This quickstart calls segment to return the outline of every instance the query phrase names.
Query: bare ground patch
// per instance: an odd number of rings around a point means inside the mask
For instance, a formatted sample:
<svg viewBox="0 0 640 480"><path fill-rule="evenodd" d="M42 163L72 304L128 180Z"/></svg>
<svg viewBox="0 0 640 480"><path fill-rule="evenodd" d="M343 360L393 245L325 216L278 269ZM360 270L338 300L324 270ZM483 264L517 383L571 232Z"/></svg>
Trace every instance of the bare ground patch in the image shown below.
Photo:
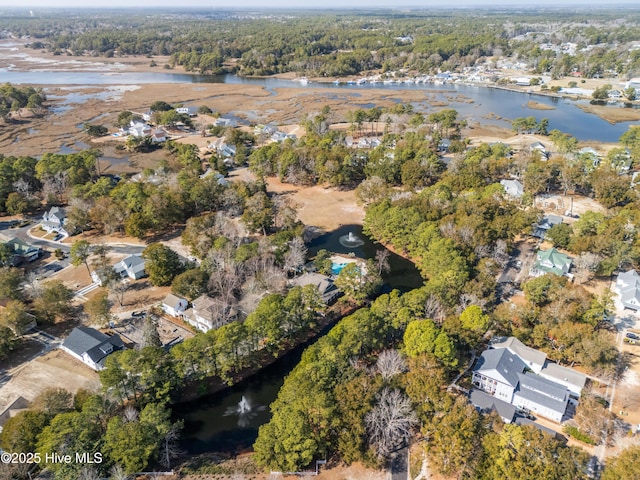
<svg viewBox="0 0 640 480"><path fill-rule="evenodd" d="M73 393L82 388L87 389L96 389L100 386L98 374L86 365L63 352L59 350L54 350L16 369L12 374L9 381L0 388L0 411L4 410L8 405L20 396L30 401L34 399L43 391L48 388L63 388Z"/></svg>

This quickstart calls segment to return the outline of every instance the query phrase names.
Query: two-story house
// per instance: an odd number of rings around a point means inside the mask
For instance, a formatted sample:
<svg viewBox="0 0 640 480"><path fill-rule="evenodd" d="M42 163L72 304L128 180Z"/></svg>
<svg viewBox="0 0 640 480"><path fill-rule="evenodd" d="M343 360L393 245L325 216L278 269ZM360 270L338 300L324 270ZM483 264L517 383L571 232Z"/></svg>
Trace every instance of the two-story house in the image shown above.
<svg viewBox="0 0 640 480"><path fill-rule="evenodd" d="M63 234L68 234L64 227L67 221L67 217L66 212L63 208L55 206L48 211L43 215L43 221L41 222L42 228L46 231L50 233L55 232Z"/></svg>
<svg viewBox="0 0 640 480"><path fill-rule="evenodd" d="M576 406L582 390L586 382L586 375L548 361L544 353L527 347L514 337L495 339L490 348L484 351L474 366L472 380L474 387L486 395L473 394L469 398L480 409L490 408L499 409L502 417L507 418L510 410L501 401L520 410L533 413L560 423L570 414L569 406ZM497 400L486 399L487 394Z"/></svg>

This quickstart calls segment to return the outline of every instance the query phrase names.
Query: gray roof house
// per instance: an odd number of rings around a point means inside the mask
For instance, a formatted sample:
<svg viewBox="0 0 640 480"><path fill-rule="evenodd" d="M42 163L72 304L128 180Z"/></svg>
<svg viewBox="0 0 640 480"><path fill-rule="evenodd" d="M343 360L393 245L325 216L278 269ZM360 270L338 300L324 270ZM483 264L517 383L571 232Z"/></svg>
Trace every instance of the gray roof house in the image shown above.
<svg viewBox="0 0 640 480"><path fill-rule="evenodd" d="M43 215L43 220L41 224L44 230L48 232L58 232L63 234L67 233L64 228L66 221L66 211L60 207L54 206L48 211Z"/></svg>
<svg viewBox="0 0 640 480"><path fill-rule="evenodd" d="M298 286L303 287L310 284L316 286L324 303L329 305L335 302L342 294L342 293L335 285L332 279L324 275L317 273L306 273L290 281L293 286Z"/></svg>
<svg viewBox="0 0 640 480"><path fill-rule="evenodd" d="M550 157L550 152L549 152L544 144L538 141L536 141L530 145L530 153L539 152L540 154L540 158L543 160L548 160Z"/></svg>
<svg viewBox="0 0 640 480"><path fill-rule="evenodd" d="M76 327L64 341L60 347L64 351L76 358L95 370L100 370L104 369L104 363L108 355L124 348L124 344L120 337L116 334L112 335L107 335L97 330L87 327Z"/></svg>
<svg viewBox="0 0 640 480"><path fill-rule="evenodd" d="M472 382L475 388L471 391L470 400L479 410L490 409L496 410L506 422L510 415L510 410L503 403L513 406L517 410L527 411L560 423L565 419L569 405L576 406L581 392L586 382L586 375L548 361L544 353L526 346L513 336L508 338L498 338L492 342L490 348L484 351L475 364L473 370ZM476 388L493 399L474 393ZM509 421L514 420L512 415Z"/></svg>
<svg viewBox="0 0 640 480"><path fill-rule="evenodd" d="M524 188L521 182L520 183L517 179L513 180L509 179L504 179L499 182L503 187L507 196L514 198L521 198L524 193Z"/></svg>
<svg viewBox="0 0 640 480"><path fill-rule="evenodd" d="M512 423L516 414L516 407L507 402L501 400L478 389L472 389L469 395L469 401L482 413L488 413L495 410L505 423Z"/></svg>
<svg viewBox="0 0 640 480"><path fill-rule="evenodd" d="M544 216L538 224L534 224L534 231L533 236L539 238L544 239L546 236L548 230L552 227L563 223L563 219L561 216L550 214Z"/></svg>
<svg viewBox="0 0 640 480"><path fill-rule="evenodd" d="M235 318L239 314L236 309L217 299L212 298L205 294L191 301L192 307L185 310L183 314L183 319L201 331L206 332L210 330L219 328Z"/></svg>
<svg viewBox="0 0 640 480"><path fill-rule="evenodd" d="M491 342L490 348L495 349L507 349L525 363L525 367L530 369L538 374L542 370L546 362L546 354L538 350L528 347L525 345L515 337L494 337Z"/></svg>
<svg viewBox="0 0 640 480"><path fill-rule="evenodd" d="M640 310L640 275L634 270L629 270L629 271L621 273L617 277L614 290L618 295L623 307L636 311Z"/></svg>
<svg viewBox="0 0 640 480"><path fill-rule="evenodd" d="M122 277L128 277L134 280L141 278L145 276L145 260L139 255L130 255L114 265L114 270Z"/></svg>
<svg viewBox="0 0 640 480"><path fill-rule="evenodd" d="M180 296L172 294L168 294L164 299L162 303L162 308L165 313L171 316L176 317L182 316L188 306L188 300Z"/></svg>

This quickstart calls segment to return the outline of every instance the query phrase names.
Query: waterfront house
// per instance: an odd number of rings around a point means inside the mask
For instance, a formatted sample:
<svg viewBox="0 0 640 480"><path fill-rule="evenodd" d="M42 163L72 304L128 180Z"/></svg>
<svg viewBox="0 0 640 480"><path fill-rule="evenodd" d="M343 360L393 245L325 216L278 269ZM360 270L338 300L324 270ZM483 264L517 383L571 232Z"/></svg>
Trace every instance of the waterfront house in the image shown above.
<svg viewBox="0 0 640 480"><path fill-rule="evenodd" d="M548 160L550 157L550 152L549 152L544 144L538 141L535 142L531 144L529 149L531 154L533 154L537 152L540 154L540 159L543 160Z"/></svg>
<svg viewBox="0 0 640 480"><path fill-rule="evenodd" d="M291 280L291 284L294 286L298 286L303 287L307 285L314 285L317 289L324 303L329 305L335 302L343 293L336 287L331 278L321 274L309 272L299 276Z"/></svg>
<svg viewBox="0 0 640 480"><path fill-rule="evenodd" d="M185 310L183 315L183 319L199 330L206 332L212 329L219 328L235 318L238 313L234 308L217 299L212 298L205 294L191 301L192 307Z"/></svg>

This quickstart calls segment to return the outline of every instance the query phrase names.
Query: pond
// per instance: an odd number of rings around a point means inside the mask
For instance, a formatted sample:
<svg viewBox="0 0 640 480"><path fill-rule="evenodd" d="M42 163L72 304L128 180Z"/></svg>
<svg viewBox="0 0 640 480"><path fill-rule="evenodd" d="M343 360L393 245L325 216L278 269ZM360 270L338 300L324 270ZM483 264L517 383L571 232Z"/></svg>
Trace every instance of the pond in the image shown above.
<svg viewBox="0 0 640 480"><path fill-rule="evenodd" d="M271 365L245 381L226 390L203 397L195 401L178 405L173 409L174 417L184 419L185 425L182 435L181 447L189 454L198 454L208 452L216 452L232 454L251 448L257 436L259 426L269 421L271 414L268 406L275 400L286 375L292 370L299 361L305 347L316 341L324 332L309 343L300 346ZM309 256L314 256L320 248L344 255L353 255L360 259L373 258L378 250L385 249L382 245L371 241L362 231L362 225L344 225L338 229L315 238L309 245ZM390 271L384 275L384 291L388 292L393 288L405 291L420 287L424 282L412 262L390 252L389 259Z"/></svg>
<svg viewBox="0 0 640 480"><path fill-rule="evenodd" d="M337 229L317 237L308 244L309 256L314 256L319 250L323 249L342 255L352 255L361 259L375 258L376 252L386 248L380 244L372 241L363 233L361 225L344 225ZM405 292L422 286L423 280L414 264L410 261L390 251L388 259L390 270L383 275L384 281L383 293L396 289Z"/></svg>

